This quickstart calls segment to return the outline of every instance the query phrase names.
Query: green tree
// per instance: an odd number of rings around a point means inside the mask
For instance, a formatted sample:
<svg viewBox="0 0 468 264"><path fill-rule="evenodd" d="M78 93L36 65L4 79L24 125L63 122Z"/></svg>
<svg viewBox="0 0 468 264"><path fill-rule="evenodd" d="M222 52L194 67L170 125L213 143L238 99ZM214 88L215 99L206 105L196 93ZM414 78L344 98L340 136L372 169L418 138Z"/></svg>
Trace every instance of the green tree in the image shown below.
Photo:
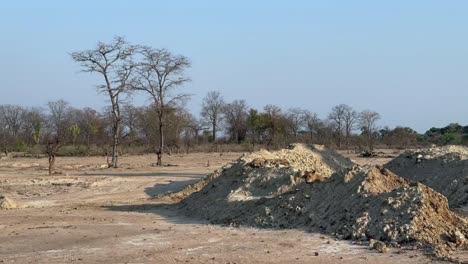
<svg viewBox="0 0 468 264"><path fill-rule="evenodd" d="M441 139L441 143L444 145L458 145L462 143L462 135L459 133L446 133L442 135Z"/></svg>
<svg viewBox="0 0 468 264"><path fill-rule="evenodd" d="M68 128L70 134L72 138L73 147L74 145L75 147L76 141L78 137L81 133L81 129L76 123Z"/></svg>
<svg viewBox="0 0 468 264"><path fill-rule="evenodd" d="M36 145L39 144L42 136L42 122L38 120L34 122L33 132L32 136L34 141Z"/></svg>

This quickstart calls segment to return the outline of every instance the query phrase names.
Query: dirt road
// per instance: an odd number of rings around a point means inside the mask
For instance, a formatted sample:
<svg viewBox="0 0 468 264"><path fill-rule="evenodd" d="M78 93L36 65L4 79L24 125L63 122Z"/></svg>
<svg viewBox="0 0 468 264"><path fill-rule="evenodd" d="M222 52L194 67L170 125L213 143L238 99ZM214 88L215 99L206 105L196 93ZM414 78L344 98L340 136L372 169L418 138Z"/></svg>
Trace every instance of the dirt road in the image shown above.
<svg viewBox="0 0 468 264"><path fill-rule="evenodd" d="M194 182L215 169L239 157L241 153L226 153L221 156L217 154L172 155L166 162L175 166L159 168L150 165L155 162L153 155L121 157L122 166L117 169L103 169L104 159L99 157L83 158L57 158L59 175L47 176L47 159L21 158L0 160L0 193L17 202L20 209L0 210L0 263L396 263L433 263L430 257L419 251L396 249L385 255L369 250L367 246L355 244L349 241L337 241L329 236L297 230L262 230L251 228L238 228L214 225L195 219L183 217L171 205L162 205L148 198L168 191L174 191Z"/></svg>

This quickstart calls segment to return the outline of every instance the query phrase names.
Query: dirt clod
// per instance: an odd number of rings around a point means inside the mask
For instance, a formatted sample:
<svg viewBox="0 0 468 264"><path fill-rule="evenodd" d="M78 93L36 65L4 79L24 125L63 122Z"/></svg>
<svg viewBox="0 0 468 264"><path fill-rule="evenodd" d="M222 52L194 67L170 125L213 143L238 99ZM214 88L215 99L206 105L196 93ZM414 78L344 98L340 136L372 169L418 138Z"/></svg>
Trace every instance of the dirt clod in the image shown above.
<svg viewBox="0 0 468 264"><path fill-rule="evenodd" d="M277 167L286 166L290 166L290 164L288 160L284 159L268 159L260 158L256 158L250 162L249 165L254 168L259 168L269 166Z"/></svg>
<svg viewBox="0 0 468 264"><path fill-rule="evenodd" d="M450 242L454 243L458 246L460 246L466 243L466 238L464 234L458 230L455 230L451 232L450 237Z"/></svg>
<svg viewBox="0 0 468 264"><path fill-rule="evenodd" d="M325 179L319 175L314 171L305 171L302 176L305 180L306 183L312 183L322 181Z"/></svg>
<svg viewBox="0 0 468 264"><path fill-rule="evenodd" d="M369 247L372 249L376 250L381 253L387 253L388 251L387 245L383 242L372 239L370 241Z"/></svg>

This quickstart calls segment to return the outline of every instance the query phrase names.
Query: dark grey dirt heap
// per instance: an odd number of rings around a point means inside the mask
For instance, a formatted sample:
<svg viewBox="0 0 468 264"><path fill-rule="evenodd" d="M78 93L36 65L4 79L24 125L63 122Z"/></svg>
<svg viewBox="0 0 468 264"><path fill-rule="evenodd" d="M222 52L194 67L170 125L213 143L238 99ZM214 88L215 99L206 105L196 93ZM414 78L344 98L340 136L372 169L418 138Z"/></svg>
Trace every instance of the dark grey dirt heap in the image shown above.
<svg viewBox="0 0 468 264"><path fill-rule="evenodd" d="M445 146L411 151L407 151L392 161L385 165L385 167L402 177L422 183L446 196L451 207L462 207L468 205L468 148L460 146Z"/></svg>

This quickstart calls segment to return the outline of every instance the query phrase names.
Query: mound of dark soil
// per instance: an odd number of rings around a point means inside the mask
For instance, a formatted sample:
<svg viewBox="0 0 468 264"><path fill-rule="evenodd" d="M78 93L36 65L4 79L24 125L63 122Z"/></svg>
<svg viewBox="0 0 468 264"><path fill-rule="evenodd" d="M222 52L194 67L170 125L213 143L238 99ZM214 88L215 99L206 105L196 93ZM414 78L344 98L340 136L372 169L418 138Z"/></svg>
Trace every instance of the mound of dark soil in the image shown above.
<svg viewBox="0 0 468 264"><path fill-rule="evenodd" d="M445 146L447 147L434 148L412 151L408 151L386 164L385 167L402 177L415 181L421 182L446 196L451 207L462 207L468 205L468 148L457 146Z"/></svg>

